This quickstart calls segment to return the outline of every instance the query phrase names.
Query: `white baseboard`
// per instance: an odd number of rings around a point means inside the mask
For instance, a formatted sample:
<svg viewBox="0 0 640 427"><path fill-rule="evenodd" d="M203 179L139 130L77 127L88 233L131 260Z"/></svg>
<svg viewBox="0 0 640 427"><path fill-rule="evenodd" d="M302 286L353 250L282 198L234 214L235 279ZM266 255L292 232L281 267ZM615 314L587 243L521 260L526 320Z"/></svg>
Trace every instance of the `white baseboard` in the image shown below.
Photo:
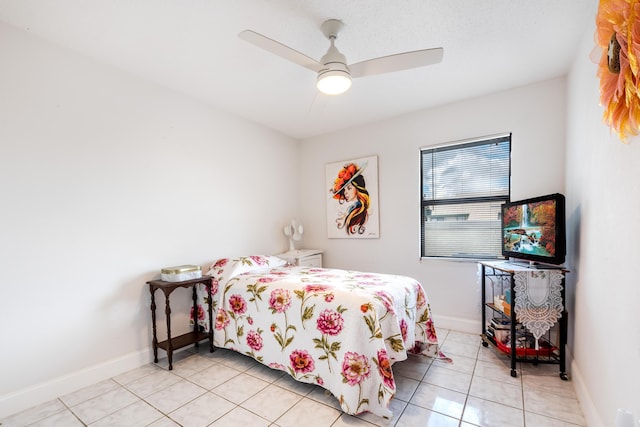
<svg viewBox="0 0 640 427"><path fill-rule="evenodd" d="M151 347L137 352L130 353L121 357L104 362L27 388L0 396L0 419L21 411L49 401L82 388L107 379L149 363L154 359Z"/></svg>
<svg viewBox="0 0 640 427"><path fill-rule="evenodd" d="M605 425L602 421L599 415L595 410L596 407L592 400L589 392L585 385L584 381L579 368L575 361L572 361L571 366L571 379L574 384L574 386L587 426L592 427L605 427Z"/></svg>
<svg viewBox="0 0 640 427"><path fill-rule="evenodd" d="M434 314L433 317L436 329L448 329L457 331L461 332L465 332L480 335L482 331L482 324L480 320L473 320L454 317L438 315Z"/></svg>

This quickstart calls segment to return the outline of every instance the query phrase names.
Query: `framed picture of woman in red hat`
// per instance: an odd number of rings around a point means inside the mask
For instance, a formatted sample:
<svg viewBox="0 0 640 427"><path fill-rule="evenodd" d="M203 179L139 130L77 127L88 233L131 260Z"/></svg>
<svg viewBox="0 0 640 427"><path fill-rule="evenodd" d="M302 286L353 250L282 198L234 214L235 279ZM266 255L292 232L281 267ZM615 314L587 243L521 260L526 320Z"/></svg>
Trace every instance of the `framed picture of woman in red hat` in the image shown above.
<svg viewBox="0 0 640 427"><path fill-rule="evenodd" d="M378 183L378 173L377 156L370 156L356 159L326 164L327 209L328 238L379 238Z"/></svg>

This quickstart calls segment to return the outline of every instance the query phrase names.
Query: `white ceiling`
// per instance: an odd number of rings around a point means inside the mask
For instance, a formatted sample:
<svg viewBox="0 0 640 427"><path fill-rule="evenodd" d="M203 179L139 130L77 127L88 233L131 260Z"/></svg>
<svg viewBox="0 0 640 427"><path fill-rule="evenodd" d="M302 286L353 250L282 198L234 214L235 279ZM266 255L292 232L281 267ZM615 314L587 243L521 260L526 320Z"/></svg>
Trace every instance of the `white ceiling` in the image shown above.
<svg viewBox="0 0 640 427"><path fill-rule="evenodd" d="M565 75L580 39L595 18L597 0L200 0L0 0L0 20L93 58L198 99L296 138L305 138L371 122L430 107ZM444 60L439 64L412 70L356 79L348 92L337 97L317 93L314 73L239 39L238 32L251 28L318 60L325 52L329 43L320 30L321 23L328 18L340 18L345 24L336 44L350 63L406 51L435 47L444 47Z"/></svg>

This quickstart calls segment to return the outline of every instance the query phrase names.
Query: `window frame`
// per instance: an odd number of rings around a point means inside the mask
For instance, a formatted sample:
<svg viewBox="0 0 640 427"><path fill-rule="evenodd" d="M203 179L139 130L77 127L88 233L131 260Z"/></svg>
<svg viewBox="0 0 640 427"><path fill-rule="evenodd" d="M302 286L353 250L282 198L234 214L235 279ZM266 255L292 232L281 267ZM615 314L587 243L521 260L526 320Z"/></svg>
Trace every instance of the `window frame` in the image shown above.
<svg viewBox="0 0 640 427"><path fill-rule="evenodd" d="M490 135L455 141L437 145L422 147L420 149L420 259L434 260L461 261L475 262L479 260L488 259L502 259L501 251L493 256L477 255L472 255L468 257L461 256L439 255L425 255L426 249L425 220L427 208L434 206L496 202L502 204L509 201L511 196L511 169L513 141L511 132ZM432 154L441 151L448 151L465 148L492 144L494 140L501 140L497 142L504 142L503 139L507 139L509 144L508 151L507 184L506 194L472 197L457 197L444 199L439 199L435 197L431 199L425 199L424 194L424 176L425 168L423 162L425 152ZM457 216L453 214L450 216Z"/></svg>

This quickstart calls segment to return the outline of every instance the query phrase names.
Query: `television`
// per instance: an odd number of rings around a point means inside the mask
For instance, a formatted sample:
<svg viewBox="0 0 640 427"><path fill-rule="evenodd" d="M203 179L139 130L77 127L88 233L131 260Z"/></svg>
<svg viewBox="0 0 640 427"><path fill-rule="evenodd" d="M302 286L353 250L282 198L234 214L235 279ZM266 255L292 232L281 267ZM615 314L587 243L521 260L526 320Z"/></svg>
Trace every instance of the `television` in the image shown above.
<svg viewBox="0 0 640 427"><path fill-rule="evenodd" d="M528 261L533 267L537 263L559 265L565 263L566 249L565 212L565 199L562 194L556 193L543 196L516 201L508 202L502 205L501 210L502 255L507 258Z"/></svg>

